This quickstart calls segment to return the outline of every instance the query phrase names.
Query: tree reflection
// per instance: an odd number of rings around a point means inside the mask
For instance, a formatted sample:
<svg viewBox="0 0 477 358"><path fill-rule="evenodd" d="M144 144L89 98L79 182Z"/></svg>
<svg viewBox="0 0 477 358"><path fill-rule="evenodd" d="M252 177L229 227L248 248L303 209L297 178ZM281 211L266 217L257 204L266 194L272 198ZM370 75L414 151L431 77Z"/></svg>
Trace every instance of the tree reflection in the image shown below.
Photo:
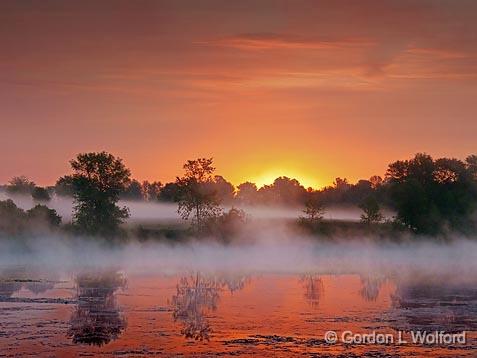
<svg viewBox="0 0 477 358"><path fill-rule="evenodd" d="M379 295L382 286L385 280L381 277L361 276L361 281L362 287L359 292L361 297L366 301L371 302L375 302Z"/></svg>
<svg viewBox="0 0 477 358"><path fill-rule="evenodd" d="M4 297L8 298L12 296L13 294L17 292L22 288L22 284L18 282L0 279L0 297Z"/></svg>
<svg viewBox="0 0 477 358"><path fill-rule="evenodd" d="M323 295L324 291L324 287L323 282L320 276L315 274L305 274L300 277L300 281L305 289L304 296L305 298L313 308L318 307L320 299Z"/></svg>
<svg viewBox="0 0 477 358"><path fill-rule="evenodd" d="M220 296L220 290L227 289L232 293L244 288L249 281L248 277L225 276L219 277L214 276L210 277L205 276L198 272L193 275L181 277L177 285L176 295L173 296L171 302L174 308L173 315L174 321L178 321L182 323L183 327L180 332L187 338L198 340L210 340L211 330L210 323L206 317L207 313L216 310Z"/></svg>
<svg viewBox="0 0 477 358"><path fill-rule="evenodd" d="M250 276L224 275L223 275L218 278L220 287L224 289L226 288L232 294L241 290L248 284L250 283Z"/></svg>
<svg viewBox="0 0 477 358"><path fill-rule="evenodd" d="M78 276L76 281L77 285L77 292L78 304L70 320L70 328L68 332L68 337L72 338L73 343L101 346L110 342L118 338L126 326L126 320L121 314L117 305L115 294L116 290L125 286L125 280L121 274L109 271L98 274L83 274Z"/></svg>
<svg viewBox="0 0 477 358"><path fill-rule="evenodd" d="M0 273L0 297L9 298L14 294L24 288L37 295L45 292L54 288L57 281L53 280L58 276L54 273L38 271L38 268L20 266L18 267L8 268Z"/></svg>
<svg viewBox="0 0 477 358"><path fill-rule="evenodd" d="M25 283L24 287L36 295L43 293L54 288L55 284L55 282L51 281L37 281L39 282L33 281L35 282L31 282Z"/></svg>

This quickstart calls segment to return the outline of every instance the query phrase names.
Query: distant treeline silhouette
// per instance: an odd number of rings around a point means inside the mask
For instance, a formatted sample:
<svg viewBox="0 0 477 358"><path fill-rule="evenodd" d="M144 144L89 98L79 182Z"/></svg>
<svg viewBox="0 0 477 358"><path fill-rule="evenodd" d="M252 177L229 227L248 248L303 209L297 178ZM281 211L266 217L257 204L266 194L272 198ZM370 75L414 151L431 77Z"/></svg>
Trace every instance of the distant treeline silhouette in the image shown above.
<svg viewBox="0 0 477 358"><path fill-rule="evenodd" d="M128 208L116 205L120 199L156 202L170 202L178 204L179 212L184 219L192 219L193 226L199 231L210 225L210 220L220 217L224 220L222 206L246 206L253 205L306 207L304 219L321 220L324 207L342 205L357 206L363 210L363 223L378 223L384 219L379 210L384 206L395 211L394 223L419 234L435 235L447 231L470 233L475 232L475 212L477 201L477 155L472 155L463 160L448 158L433 159L430 155L420 153L408 160L402 160L391 163L383 177L376 175L353 184L342 178L336 178L333 185L320 189L305 188L297 179L282 177L276 178L272 184L258 188L255 183L245 182L236 187L221 176L215 174L212 158L201 158L189 161L184 165L185 175L165 184L158 181L151 182L132 179L130 173L121 160L106 152L81 154L70 162L74 174L61 177L53 187L41 188L25 177L15 177L6 185L1 188L10 194L28 194L39 203L47 203L52 195L73 197L75 202L74 223L80 232L99 236L117 235L120 225L128 216ZM0 208L0 217L5 212L8 205L4 204ZM244 213L234 212L235 216L242 217Z"/></svg>

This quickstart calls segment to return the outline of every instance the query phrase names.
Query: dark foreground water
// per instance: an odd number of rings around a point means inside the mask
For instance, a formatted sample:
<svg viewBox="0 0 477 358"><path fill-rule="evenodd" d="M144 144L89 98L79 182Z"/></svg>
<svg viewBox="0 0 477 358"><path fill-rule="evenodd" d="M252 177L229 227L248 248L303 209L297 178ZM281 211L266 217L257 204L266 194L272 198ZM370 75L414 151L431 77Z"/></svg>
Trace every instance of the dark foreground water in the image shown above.
<svg viewBox="0 0 477 358"><path fill-rule="evenodd" d="M40 267L0 266L0 357L28 356L55 357L115 356L134 357L164 355L219 356L242 355L273 356L333 356L347 357L360 356L377 357L424 356L475 357L477 353L477 287L466 284L457 284L448 279L402 278L390 275L322 274L307 272L296 274L186 271L181 273L151 272L125 272L119 267L61 272ZM412 342L412 333L417 331L457 333L466 331L466 343L423 344ZM376 343L342 342L342 335L346 330L356 334L386 334L396 340L386 344ZM337 331L338 343L329 343L324 340L325 331ZM400 336L408 342L396 342Z"/></svg>

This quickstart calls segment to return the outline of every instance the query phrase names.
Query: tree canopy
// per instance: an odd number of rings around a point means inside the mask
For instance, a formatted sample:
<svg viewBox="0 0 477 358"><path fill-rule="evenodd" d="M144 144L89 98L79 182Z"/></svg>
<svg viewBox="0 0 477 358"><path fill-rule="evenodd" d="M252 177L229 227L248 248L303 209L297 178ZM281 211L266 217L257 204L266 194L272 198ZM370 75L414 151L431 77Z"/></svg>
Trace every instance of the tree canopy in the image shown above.
<svg viewBox="0 0 477 358"><path fill-rule="evenodd" d="M430 155L419 153L413 159L395 162L389 165L386 177L389 183L389 189L392 206L397 210L397 219L416 233L429 234L437 234L446 228L458 231L464 231L472 225L471 214L475 209L477 201L477 181L475 177L472 160L465 162L455 159L443 158L434 160Z"/></svg>
<svg viewBox="0 0 477 358"><path fill-rule="evenodd" d="M185 172L183 176L176 179L176 184L179 189L178 204L178 211L182 218L187 220L192 216L193 225L197 232L201 232L207 224L208 220L220 215L221 211L216 189L214 185L214 179L213 174L215 170L212 158L200 158L195 160L190 160L185 163L183 167Z"/></svg>
<svg viewBox="0 0 477 358"><path fill-rule="evenodd" d="M71 181L75 203L74 208L73 223L76 228L83 234L95 236L111 237L120 234L120 226L129 215L129 210L125 207L119 207L117 204L120 195L126 188L130 182L130 171L126 168L121 159L115 157L111 154L104 152L81 153L75 159L70 162L73 172L74 173L65 180Z"/></svg>

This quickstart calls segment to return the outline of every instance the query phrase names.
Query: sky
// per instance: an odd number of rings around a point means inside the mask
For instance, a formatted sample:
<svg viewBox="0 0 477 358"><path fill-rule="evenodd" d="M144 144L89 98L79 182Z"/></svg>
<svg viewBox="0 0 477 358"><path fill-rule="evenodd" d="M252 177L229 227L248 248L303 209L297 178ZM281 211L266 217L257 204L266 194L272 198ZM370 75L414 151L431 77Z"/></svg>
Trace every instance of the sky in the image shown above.
<svg viewBox="0 0 477 358"><path fill-rule="evenodd" d="M389 162L410 157L419 152L464 159L469 154L477 152L477 20L477 1L406 1L346 1L258 0L224 1L220 0L186 1L103 0L99 1L1 0L0 8L0 183L7 182L13 175L25 175L41 185L53 184L59 176L70 173L68 161L81 152L106 150L122 158L137 179L170 181L182 173L182 165L187 159L213 156L217 172L235 184L250 180L262 185L281 175L295 177L306 186L320 187L331 183L335 177L346 177L352 182L376 174L383 175Z"/></svg>

